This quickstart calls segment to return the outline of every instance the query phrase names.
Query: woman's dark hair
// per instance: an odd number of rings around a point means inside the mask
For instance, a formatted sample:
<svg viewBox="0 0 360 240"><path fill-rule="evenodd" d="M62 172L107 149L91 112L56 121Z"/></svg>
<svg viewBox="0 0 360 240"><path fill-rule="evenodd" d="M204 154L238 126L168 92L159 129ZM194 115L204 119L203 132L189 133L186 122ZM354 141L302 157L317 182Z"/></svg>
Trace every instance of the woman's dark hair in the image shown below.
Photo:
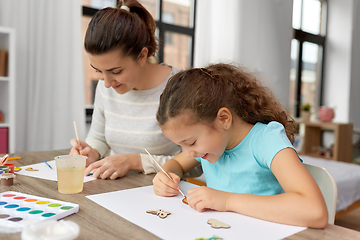
<svg viewBox="0 0 360 240"><path fill-rule="evenodd" d="M272 93L267 87L262 86L255 76L244 69L227 64L214 64L204 68L199 68L182 71L171 77L166 86L160 98L160 102L157 114L157 120L162 127L169 119L177 116L185 110L190 110L192 113L190 121L195 122L203 122L212 125L216 118L219 109L225 107L245 121L252 124L259 122L266 124L272 121L276 121L282 124L286 131L287 136L292 144L294 141L294 133L297 132L297 126L294 120L286 113Z"/></svg>
<svg viewBox="0 0 360 240"><path fill-rule="evenodd" d="M155 35L156 24L150 13L136 0L124 0L119 2L117 8L110 8L110 7L99 10L92 18L88 26L87 32L86 32L84 44L86 52L95 55L106 53L113 50L121 50L122 56L130 56L137 60L140 53L145 46L148 50L148 57L153 56L155 53L158 47L157 39ZM124 6L129 7L130 11L120 7Z"/></svg>

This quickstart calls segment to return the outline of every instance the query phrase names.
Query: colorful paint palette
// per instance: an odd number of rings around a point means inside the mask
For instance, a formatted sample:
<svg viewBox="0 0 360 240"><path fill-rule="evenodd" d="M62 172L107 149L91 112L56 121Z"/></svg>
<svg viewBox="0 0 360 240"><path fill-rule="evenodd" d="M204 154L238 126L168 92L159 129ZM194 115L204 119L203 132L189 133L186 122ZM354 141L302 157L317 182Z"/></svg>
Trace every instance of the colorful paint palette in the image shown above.
<svg viewBox="0 0 360 240"><path fill-rule="evenodd" d="M18 227L24 227L31 224L45 220L52 219L57 220L65 217L79 211L79 206L80 205L76 204L37 196L11 191L0 193L0 221L8 221L14 224L16 223Z"/></svg>

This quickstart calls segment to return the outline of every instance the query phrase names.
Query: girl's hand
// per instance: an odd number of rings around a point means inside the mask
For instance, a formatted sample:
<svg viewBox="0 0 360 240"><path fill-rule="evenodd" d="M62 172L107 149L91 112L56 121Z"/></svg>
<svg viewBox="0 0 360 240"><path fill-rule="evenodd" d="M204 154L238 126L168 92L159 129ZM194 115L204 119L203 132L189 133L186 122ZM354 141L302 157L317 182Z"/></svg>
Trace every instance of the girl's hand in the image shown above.
<svg viewBox="0 0 360 240"><path fill-rule="evenodd" d="M86 167L90 165L92 163L100 159L100 155L96 149L94 149L84 141L80 141L80 145L77 140L78 139L73 139L69 142L71 143L72 147L69 154L72 155L82 155L87 157L86 163Z"/></svg>
<svg viewBox="0 0 360 240"><path fill-rule="evenodd" d="M93 173L93 177L98 178L105 179L109 178L113 180L117 178L122 177L127 174L131 170L137 170L142 171L142 166L140 154L131 153L129 154L118 154L104 158L104 159L97 161L89 165L85 170L85 177L92 171L96 169Z"/></svg>
<svg viewBox="0 0 360 240"><path fill-rule="evenodd" d="M224 211L226 211L226 202L227 196L226 198L227 193L222 191L217 190L207 187L201 186L203 187L199 187L191 189L188 192L187 200L190 207L200 212L202 212L206 210L206 209L210 209L223 212Z"/></svg>
<svg viewBox="0 0 360 240"><path fill-rule="evenodd" d="M168 174L173 178L173 182L161 171L156 174L156 175L153 180L153 187L155 194L159 195L160 196L171 197L180 194L179 189L181 188L178 184L179 180L180 182L180 177L174 173L168 172Z"/></svg>

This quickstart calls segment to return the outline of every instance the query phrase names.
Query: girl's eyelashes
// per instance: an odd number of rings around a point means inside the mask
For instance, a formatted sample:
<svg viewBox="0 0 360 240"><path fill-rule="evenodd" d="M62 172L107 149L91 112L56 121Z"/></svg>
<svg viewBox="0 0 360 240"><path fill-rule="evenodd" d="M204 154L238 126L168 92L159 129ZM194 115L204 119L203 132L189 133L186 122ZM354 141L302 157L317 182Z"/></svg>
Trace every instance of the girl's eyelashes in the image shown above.
<svg viewBox="0 0 360 240"><path fill-rule="evenodd" d="M195 145L196 141L195 141L191 144L189 145L191 146Z"/></svg>

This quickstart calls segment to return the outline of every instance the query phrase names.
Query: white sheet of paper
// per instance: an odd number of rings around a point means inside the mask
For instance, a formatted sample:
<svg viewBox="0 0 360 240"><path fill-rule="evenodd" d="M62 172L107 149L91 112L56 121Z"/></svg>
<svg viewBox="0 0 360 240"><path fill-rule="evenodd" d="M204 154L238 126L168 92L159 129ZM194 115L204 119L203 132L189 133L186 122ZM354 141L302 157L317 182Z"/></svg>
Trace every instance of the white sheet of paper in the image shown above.
<svg viewBox="0 0 360 240"><path fill-rule="evenodd" d="M48 180L57 181L57 170L55 160L51 160L53 161L47 161L47 163L53 168L51 169L43 162L35 164L24 166L22 166L20 171L18 172L14 172L17 174L40 178ZM95 180L96 179L91 176L85 176L84 178L84 182ZM38 169L38 171L28 171L24 169L31 167L35 169Z"/></svg>
<svg viewBox="0 0 360 240"><path fill-rule="evenodd" d="M206 211L202 213L198 212L182 202L182 196L170 197L161 197L154 194L152 186L138 188L86 196L86 197L109 210L163 239L186 239L209 238L215 235L224 239L282 239L292 235L305 229L304 227L286 225L269 222L231 212L226 212ZM218 229L212 228L206 221L213 218L232 226L228 229ZM157 210L158 208L172 213L163 219L153 214L145 213L149 210ZM180 182L181 190L187 195L187 190L199 186L185 182Z"/></svg>

